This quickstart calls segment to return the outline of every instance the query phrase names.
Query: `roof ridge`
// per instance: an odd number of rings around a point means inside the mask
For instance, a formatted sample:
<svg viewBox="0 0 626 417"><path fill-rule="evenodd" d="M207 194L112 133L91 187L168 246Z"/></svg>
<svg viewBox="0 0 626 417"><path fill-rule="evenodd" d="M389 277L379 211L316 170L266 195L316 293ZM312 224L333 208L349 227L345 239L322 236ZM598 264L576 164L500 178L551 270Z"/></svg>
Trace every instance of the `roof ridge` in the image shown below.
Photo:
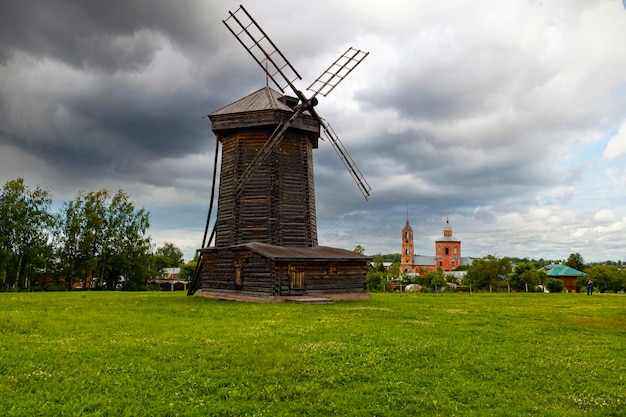
<svg viewBox="0 0 626 417"><path fill-rule="evenodd" d="M243 113L252 111L267 110L278 110L293 111L290 107L278 100L283 95L268 86L265 86L241 98L214 111L207 116L211 116L227 114Z"/></svg>

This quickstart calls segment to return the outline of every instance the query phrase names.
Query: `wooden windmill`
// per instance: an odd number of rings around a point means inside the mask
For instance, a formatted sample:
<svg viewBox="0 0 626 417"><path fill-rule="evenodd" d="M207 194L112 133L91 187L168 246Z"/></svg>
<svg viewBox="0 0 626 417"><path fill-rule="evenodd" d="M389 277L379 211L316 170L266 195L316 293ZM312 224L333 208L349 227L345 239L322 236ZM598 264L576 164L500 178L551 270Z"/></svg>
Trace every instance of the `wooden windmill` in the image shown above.
<svg viewBox="0 0 626 417"><path fill-rule="evenodd" d="M201 287L203 294L236 294L242 296L276 297L330 292L363 293L366 261L370 259L346 250L317 246L317 234L312 150L317 148L321 129L346 167L366 200L372 190L332 128L315 110L318 93L325 97L369 54L351 47L333 63L307 88L313 94L308 98L292 84L302 78L242 5L223 22L261 67L278 91L267 86L208 115L216 138L216 163L219 144L222 148L217 217L208 241L216 245L207 247L207 233L213 205L211 201L199 263L190 286L189 295ZM322 287L316 288L315 281L326 278ZM289 88L295 97L284 95ZM311 265L316 265L318 272L313 272Z"/></svg>

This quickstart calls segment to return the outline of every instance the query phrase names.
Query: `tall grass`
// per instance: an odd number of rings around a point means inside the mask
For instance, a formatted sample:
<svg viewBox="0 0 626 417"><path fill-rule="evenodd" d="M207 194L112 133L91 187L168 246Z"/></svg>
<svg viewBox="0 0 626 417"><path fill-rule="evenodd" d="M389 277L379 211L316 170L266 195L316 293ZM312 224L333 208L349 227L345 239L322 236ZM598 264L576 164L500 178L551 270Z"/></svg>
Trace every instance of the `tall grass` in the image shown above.
<svg viewBox="0 0 626 417"><path fill-rule="evenodd" d="M172 293L73 292L69 293L0 293L0 414L10 416L46 415L141 416L226 416L343 415L368 416L429 415L505 416L526 415L559 416L591 415L626 416L626 299L624 295L536 294L374 294L370 302L344 302L331 305L255 304L211 300Z"/></svg>

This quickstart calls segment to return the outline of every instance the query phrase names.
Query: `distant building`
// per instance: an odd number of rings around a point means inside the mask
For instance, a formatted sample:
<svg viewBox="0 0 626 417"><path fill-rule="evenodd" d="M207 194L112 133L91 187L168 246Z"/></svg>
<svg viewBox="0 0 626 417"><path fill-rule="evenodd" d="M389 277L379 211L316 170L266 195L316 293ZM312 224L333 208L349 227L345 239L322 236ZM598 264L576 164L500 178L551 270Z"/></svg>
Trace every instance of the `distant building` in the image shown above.
<svg viewBox="0 0 626 417"><path fill-rule="evenodd" d="M386 271L390 270L393 266L393 262L388 262L384 261L383 263L382 261L382 265L385 270ZM368 266L371 268L375 267L380 264L376 262L371 261L373 262L369 262Z"/></svg>
<svg viewBox="0 0 626 417"><path fill-rule="evenodd" d="M435 256L425 256L415 255L414 250L414 235L407 216L406 224L402 231L402 252L400 269L401 273L416 273L433 271L440 267L444 271L454 271L459 265L471 265L471 258L461 256L461 240L453 236L451 227L448 218L443 230L443 236L435 241Z"/></svg>
<svg viewBox="0 0 626 417"><path fill-rule="evenodd" d="M559 279L562 281L567 292L579 292L579 288L575 284L576 280L581 276L587 276L587 274L583 272L562 264L550 264L543 268L546 272L549 277Z"/></svg>
<svg viewBox="0 0 626 417"><path fill-rule="evenodd" d="M163 268L161 271L161 275L162 279L164 279L177 280L180 273L180 268L178 267L174 267L170 268Z"/></svg>
<svg viewBox="0 0 626 417"><path fill-rule="evenodd" d="M188 287L188 281L186 280L179 279L181 268L177 267L171 268L162 268L160 272L160 278L155 278L149 281L150 284L159 286L164 291L186 291Z"/></svg>

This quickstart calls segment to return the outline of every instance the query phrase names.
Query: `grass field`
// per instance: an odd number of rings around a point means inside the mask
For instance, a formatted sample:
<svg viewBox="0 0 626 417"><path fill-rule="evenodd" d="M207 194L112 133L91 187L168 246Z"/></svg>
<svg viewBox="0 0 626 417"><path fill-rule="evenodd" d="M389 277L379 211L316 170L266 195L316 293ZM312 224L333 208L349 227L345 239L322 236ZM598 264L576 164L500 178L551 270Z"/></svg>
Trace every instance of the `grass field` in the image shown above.
<svg viewBox="0 0 626 417"><path fill-rule="evenodd" d="M187 297L181 293L72 292L68 293L0 293L0 416L218 416L352 415L356 416L451 415L482 416L572 416L579 415L626 416L626 295L540 294L374 294L370 302L342 302L331 305L254 304Z"/></svg>

